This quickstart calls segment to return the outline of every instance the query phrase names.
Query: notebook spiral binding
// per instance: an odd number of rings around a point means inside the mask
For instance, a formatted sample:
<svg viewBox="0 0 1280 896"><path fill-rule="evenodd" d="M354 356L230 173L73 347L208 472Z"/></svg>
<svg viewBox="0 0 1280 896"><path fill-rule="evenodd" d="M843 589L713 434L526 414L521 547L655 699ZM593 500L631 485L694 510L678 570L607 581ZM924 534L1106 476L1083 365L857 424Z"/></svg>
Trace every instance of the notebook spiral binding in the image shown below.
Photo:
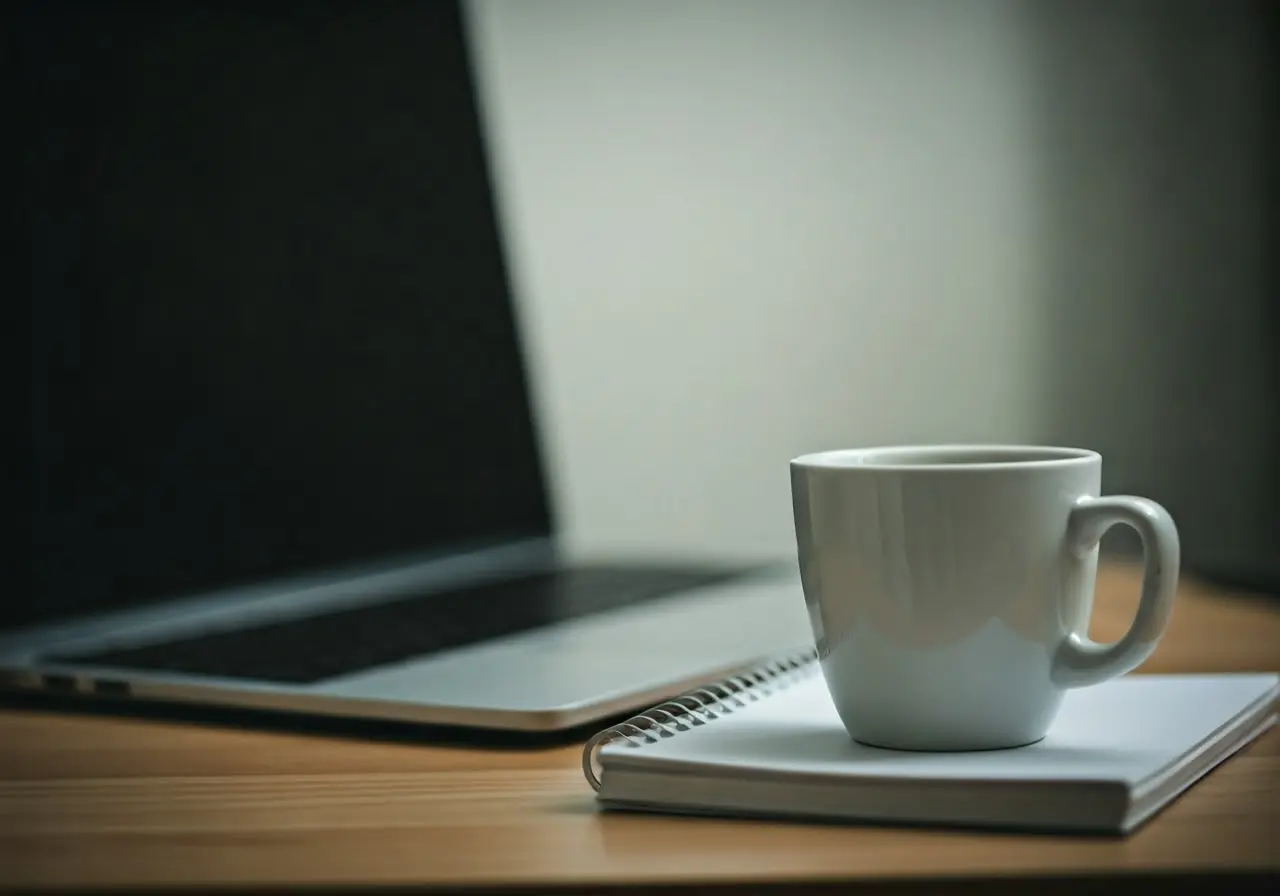
<svg viewBox="0 0 1280 896"><path fill-rule="evenodd" d="M584 746L582 757L583 772L593 789L598 792L602 786L595 768L598 751L607 744L625 740L631 747L639 747L699 726L785 688L814 673L817 651L812 648L778 655L749 670L692 690L652 707L592 736Z"/></svg>

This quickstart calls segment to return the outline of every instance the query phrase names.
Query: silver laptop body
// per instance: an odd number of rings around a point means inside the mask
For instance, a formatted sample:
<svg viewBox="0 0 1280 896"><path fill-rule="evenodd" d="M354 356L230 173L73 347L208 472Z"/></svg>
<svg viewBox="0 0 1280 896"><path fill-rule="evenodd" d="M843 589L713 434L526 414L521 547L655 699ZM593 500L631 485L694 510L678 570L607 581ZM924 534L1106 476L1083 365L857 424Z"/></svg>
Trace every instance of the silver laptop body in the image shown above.
<svg viewBox="0 0 1280 896"><path fill-rule="evenodd" d="M556 567L549 544L530 541L370 572L253 586L49 625L0 639L0 687L109 699L114 706L127 699L238 707L345 717L536 732L573 728L628 711L752 666L771 656L798 651L811 641L797 579L788 566L752 572L718 583L621 608L555 621L510 635L302 684L59 661L59 656L197 636L397 599L403 594L430 595L482 580Z"/></svg>

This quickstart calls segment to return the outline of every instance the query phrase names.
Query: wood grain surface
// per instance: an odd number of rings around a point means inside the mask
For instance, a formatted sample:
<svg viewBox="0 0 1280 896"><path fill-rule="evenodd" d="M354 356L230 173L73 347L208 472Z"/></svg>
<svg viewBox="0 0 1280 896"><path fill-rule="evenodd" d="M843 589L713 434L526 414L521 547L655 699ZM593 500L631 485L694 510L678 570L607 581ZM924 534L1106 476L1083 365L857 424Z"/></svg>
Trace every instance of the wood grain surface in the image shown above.
<svg viewBox="0 0 1280 896"><path fill-rule="evenodd" d="M1124 839L995 834L685 818L599 813L579 767L579 745L516 749L371 741L171 722L118 719L13 708L0 712L0 886L21 888L282 886L419 885L438 888L517 885L534 888L788 883L877 885L926 881L1003 886L1034 879L1043 893L1055 878L1160 876L1205 882L1205 875L1250 875L1255 883L1280 871L1280 732L1272 732L1209 776L1134 835ZM1190 581L1182 586L1170 631L1144 671L1275 671L1280 668L1280 600L1225 593ZM1101 573L1093 634L1110 640L1127 625L1137 596L1137 570L1117 565Z"/></svg>

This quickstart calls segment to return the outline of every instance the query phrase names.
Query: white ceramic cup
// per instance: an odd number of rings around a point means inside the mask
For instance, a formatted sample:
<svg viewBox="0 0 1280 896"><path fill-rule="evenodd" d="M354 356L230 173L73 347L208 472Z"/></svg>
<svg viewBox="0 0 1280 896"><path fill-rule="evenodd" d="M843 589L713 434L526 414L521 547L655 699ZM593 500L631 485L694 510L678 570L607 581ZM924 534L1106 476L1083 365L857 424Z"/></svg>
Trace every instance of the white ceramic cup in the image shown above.
<svg viewBox="0 0 1280 896"><path fill-rule="evenodd" d="M1151 500L1129 496L1100 496L1101 456L1089 450L1030 446L953 445L842 450L802 456L791 461L793 508L803 589L826 683L845 728L856 741L885 748L953 751L1015 747L1043 738L1068 688L1092 685L1132 670L1151 654L1170 617L1179 571L1179 538L1170 514ZM1099 644L1087 638L1100 536L1115 523L1131 525L1141 536L1145 553L1140 605L1130 630L1115 644Z"/></svg>

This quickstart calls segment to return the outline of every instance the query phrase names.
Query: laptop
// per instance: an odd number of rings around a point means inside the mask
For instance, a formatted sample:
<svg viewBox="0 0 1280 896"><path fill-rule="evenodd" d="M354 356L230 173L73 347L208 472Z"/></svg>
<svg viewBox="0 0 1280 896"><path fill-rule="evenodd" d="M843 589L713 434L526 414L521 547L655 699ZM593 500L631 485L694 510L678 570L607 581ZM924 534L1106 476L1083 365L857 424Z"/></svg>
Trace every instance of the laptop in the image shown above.
<svg viewBox="0 0 1280 896"><path fill-rule="evenodd" d="M17 187L28 250L32 397L10 530L29 533L28 567L0 613L0 688L66 694L124 707L173 703L512 731L560 731L615 716L812 642L796 574L790 565L572 560L559 542L490 172L464 12L456 3L148 4L26 4L13 15L22 181Z"/></svg>

